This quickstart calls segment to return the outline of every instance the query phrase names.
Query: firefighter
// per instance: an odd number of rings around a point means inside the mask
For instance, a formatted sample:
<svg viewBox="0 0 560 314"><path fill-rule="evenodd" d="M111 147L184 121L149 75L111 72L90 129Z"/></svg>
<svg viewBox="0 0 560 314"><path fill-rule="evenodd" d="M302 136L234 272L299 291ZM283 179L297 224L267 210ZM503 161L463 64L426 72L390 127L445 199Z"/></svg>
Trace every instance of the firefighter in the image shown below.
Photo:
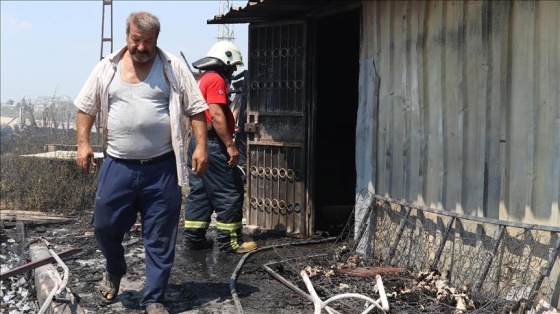
<svg viewBox="0 0 560 314"><path fill-rule="evenodd" d="M237 167L240 154L234 143L235 122L230 106L230 101L228 93L228 83L238 66L244 66L239 48L234 43L227 41L220 41L213 45L205 57L193 63L193 67L201 71L197 79L200 90L209 107L205 112L207 125L207 147L209 162L208 169L202 177L197 177L193 174L189 179L189 193L186 200L185 211L184 237L183 241L185 250L200 250L212 247L212 241L206 238L206 232L210 224L212 212L216 211L216 223L217 231L216 242L220 251L235 253L244 253L257 249L257 244L252 241L244 241L242 231L244 189L241 170ZM194 141L189 144L188 163L196 145Z"/></svg>

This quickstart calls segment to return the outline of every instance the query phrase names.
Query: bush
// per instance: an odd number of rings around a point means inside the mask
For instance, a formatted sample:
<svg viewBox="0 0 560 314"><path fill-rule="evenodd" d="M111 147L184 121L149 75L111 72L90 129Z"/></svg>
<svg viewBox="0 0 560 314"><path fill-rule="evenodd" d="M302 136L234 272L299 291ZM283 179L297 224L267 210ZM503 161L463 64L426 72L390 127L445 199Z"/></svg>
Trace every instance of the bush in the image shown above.
<svg viewBox="0 0 560 314"><path fill-rule="evenodd" d="M43 153L45 144L54 140L58 143L70 145L75 145L75 131L71 132L65 131L62 135L56 133L63 130L42 129L38 128L26 130L2 140L2 153L0 161L0 209L23 210L49 210L53 209L71 212L77 210L92 209L94 201L97 183L98 173L82 174L73 160L53 159L21 156L21 155Z"/></svg>

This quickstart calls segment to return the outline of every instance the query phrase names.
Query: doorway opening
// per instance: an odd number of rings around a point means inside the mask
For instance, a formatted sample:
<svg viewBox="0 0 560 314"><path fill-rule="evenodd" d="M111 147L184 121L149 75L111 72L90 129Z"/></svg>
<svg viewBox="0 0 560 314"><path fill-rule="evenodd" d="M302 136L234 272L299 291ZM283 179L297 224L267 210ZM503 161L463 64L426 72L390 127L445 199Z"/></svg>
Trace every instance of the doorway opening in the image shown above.
<svg viewBox="0 0 560 314"><path fill-rule="evenodd" d="M314 148L314 180L315 228L316 232L327 232L329 236L336 236L341 232L351 214L355 201L356 172L355 153L356 119L358 103L359 52L360 42L361 9L354 9L317 19L315 26L315 53L312 63L315 68L315 114L312 119L315 129Z"/></svg>

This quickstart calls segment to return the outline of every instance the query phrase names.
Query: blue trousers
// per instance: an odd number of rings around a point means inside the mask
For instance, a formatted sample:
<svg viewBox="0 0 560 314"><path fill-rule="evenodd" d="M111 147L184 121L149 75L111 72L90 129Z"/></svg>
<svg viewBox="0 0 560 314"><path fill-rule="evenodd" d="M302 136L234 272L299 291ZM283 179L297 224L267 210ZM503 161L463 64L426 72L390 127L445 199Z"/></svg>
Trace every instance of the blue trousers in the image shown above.
<svg viewBox="0 0 560 314"><path fill-rule="evenodd" d="M121 276L125 274L127 269L122 242L125 234L129 231L136 221L138 213L140 213L142 228L142 238L145 249L146 281L141 307L155 302L163 303L171 269L174 261L176 238L181 207L181 189L178 184L175 158L170 158L156 163L145 165L129 163L106 158L101 166L95 202L92 224L97 242L106 260L106 270L111 274Z"/></svg>
<svg viewBox="0 0 560 314"><path fill-rule="evenodd" d="M209 132L207 144L209 163L208 169L201 178L197 178L190 169L189 184L189 193L186 200L185 211L184 240L194 243L199 243L205 240L205 233L210 223L213 210L217 215L217 244L221 250L234 250L243 242L242 235L242 222L243 214L242 210L244 193L244 189L240 170L236 167L230 167L227 163L229 157L226 147L217 136ZM195 146L194 140L189 144L188 161L189 169L191 168L192 156Z"/></svg>

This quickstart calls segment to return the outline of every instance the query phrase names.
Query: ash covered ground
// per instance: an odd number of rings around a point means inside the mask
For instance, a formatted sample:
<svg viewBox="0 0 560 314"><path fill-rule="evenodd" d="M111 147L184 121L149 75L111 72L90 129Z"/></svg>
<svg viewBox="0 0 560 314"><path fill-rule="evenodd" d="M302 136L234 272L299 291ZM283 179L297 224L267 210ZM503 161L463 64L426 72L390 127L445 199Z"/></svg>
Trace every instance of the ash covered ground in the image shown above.
<svg viewBox="0 0 560 314"><path fill-rule="evenodd" d="M166 296L166 306L171 313L241 313L257 314L266 313L313 313L313 304L299 293L271 275L265 268L273 271L304 292L308 292L299 275L304 268L311 278L318 294L324 300L336 294L349 293L359 293L375 300L379 298L378 290L375 285L375 276L344 276L340 271L344 269L367 269L369 265L341 242L335 243L324 239L304 240L265 233L250 236L259 244L259 251L248 256L219 253L216 249L194 252L185 252L178 241L176 258ZM86 313L144 313L139 306L144 284L144 251L141 239L141 230L137 227L130 231L123 242L126 249L128 270L121 283L121 289L116 300L110 304L101 303L97 287L104 269L104 259L97 247L90 224L91 212L72 213L72 218L69 222L45 225L26 224L25 229L25 242L42 237L52 244L54 251L59 252L74 248L81 248L80 252L64 259L70 271L68 286ZM446 285L435 271L416 275L406 272L383 276L384 287L389 299L390 313L509 313L516 305L511 303L486 303L474 301L467 291L462 291ZM33 276L31 271L2 281L1 313L17 314L22 313L37 313L40 307L37 303ZM7 223L2 228L0 253L3 271L18 265L28 263L21 237L13 224ZM331 307L342 313L360 313L371 304L361 300L332 303ZM458 310L459 302L464 302L465 310ZM232 297L232 279L237 297ZM456 294L466 295L462 300L457 299ZM369 313L382 313L375 308Z"/></svg>
<svg viewBox="0 0 560 314"><path fill-rule="evenodd" d="M80 248L81 252L63 259L70 271L68 286L86 313L144 313L139 306L144 282L144 251L141 239L141 229L133 228L127 235L123 243L125 247L128 270L121 283L121 290L115 302L108 304L101 303L97 290L97 286L104 270L104 259L96 244L90 224L91 213L78 213L70 222L44 225L26 224L25 229L26 242L41 237L48 241L57 253L73 248ZM216 249L194 252L185 252L178 240L176 258L166 296L166 306L171 313L236 313L237 309L234 303L230 289L230 280L242 256L220 253ZM309 313L313 308L311 303L279 283L259 266L269 261L275 256L264 252L247 259L238 273L235 283L238 298L245 313ZM0 313L37 313L39 309L32 271L2 280L2 298L0 306ZM4 272L18 265L29 263L25 250L20 251L23 246L13 223L5 223L2 229L2 243L0 250ZM266 234L252 236L258 243L260 247L299 240Z"/></svg>

